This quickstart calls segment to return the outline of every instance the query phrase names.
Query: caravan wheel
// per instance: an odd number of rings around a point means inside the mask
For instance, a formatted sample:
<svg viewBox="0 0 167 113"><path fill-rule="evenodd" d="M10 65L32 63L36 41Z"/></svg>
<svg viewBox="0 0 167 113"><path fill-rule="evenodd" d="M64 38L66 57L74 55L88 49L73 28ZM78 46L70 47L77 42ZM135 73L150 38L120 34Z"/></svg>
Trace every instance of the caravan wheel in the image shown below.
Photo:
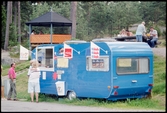
<svg viewBox="0 0 167 113"><path fill-rule="evenodd" d="M68 91L68 99L71 100L76 99L76 93L74 91L70 91L69 93Z"/></svg>

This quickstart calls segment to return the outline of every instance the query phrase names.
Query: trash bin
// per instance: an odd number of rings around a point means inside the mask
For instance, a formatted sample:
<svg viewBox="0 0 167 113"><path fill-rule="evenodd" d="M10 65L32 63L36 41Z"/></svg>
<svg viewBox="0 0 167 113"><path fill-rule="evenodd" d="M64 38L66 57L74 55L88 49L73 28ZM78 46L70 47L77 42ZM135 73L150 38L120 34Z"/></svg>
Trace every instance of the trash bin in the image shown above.
<svg viewBox="0 0 167 113"><path fill-rule="evenodd" d="M64 96L65 94L65 82L63 81L58 81L55 83L56 85L57 92L59 96Z"/></svg>
<svg viewBox="0 0 167 113"><path fill-rule="evenodd" d="M4 82L4 96L7 97L9 90L10 86L9 79L4 79L3 82L4 80L3 84Z"/></svg>

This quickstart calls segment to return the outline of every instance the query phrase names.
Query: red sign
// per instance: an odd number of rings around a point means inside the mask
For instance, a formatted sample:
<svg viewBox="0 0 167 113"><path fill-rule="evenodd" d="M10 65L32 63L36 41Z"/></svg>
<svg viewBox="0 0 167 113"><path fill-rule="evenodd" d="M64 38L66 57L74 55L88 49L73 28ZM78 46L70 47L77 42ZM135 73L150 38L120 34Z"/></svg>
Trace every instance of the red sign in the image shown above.
<svg viewBox="0 0 167 113"><path fill-rule="evenodd" d="M71 48L64 48L64 57L67 58L72 58L73 56L73 49Z"/></svg>
<svg viewBox="0 0 167 113"><path fill-rule="evenodd" d="M55 71L53 74L53 78L55 81L58 77L57 73Z"/></svg>

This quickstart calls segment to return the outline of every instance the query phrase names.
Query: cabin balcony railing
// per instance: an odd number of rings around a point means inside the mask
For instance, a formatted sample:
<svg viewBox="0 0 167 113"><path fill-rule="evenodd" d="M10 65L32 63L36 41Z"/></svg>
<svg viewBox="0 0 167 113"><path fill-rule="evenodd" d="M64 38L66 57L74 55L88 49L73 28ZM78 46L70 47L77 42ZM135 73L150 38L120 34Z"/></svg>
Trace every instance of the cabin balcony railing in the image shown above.
<svg viewBox="0 0 167 113"><path fill-rule="evenodd" d="M64 41L71 40L71 35L67 34L53 34L51 39L51 35L49 34L41 34L43 35L40 34L38 35L31 35L30 38L30 43L33 44L50 44L50 43L54 44L63 43ZM52 38L52 42L51 40Z"/></svg>

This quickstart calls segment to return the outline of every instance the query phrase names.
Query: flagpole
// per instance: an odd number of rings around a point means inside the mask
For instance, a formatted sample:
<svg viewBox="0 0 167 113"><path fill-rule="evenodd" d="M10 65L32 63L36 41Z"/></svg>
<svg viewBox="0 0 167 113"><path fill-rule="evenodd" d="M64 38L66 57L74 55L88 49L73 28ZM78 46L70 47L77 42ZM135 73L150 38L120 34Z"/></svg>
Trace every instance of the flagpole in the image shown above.
<svg viewBox="0 0 167 113"><path fill-rule="evenodd" d="M101 48L99 49L103 50L107 55L108 53L108 51L106 51Z"/></svg>
<svg viewBox="0 0 167 113"><path fill-rule="evenodd" d="M79 54L80 54L80 51L78 51L74 49L73 50Z"/></svg>

